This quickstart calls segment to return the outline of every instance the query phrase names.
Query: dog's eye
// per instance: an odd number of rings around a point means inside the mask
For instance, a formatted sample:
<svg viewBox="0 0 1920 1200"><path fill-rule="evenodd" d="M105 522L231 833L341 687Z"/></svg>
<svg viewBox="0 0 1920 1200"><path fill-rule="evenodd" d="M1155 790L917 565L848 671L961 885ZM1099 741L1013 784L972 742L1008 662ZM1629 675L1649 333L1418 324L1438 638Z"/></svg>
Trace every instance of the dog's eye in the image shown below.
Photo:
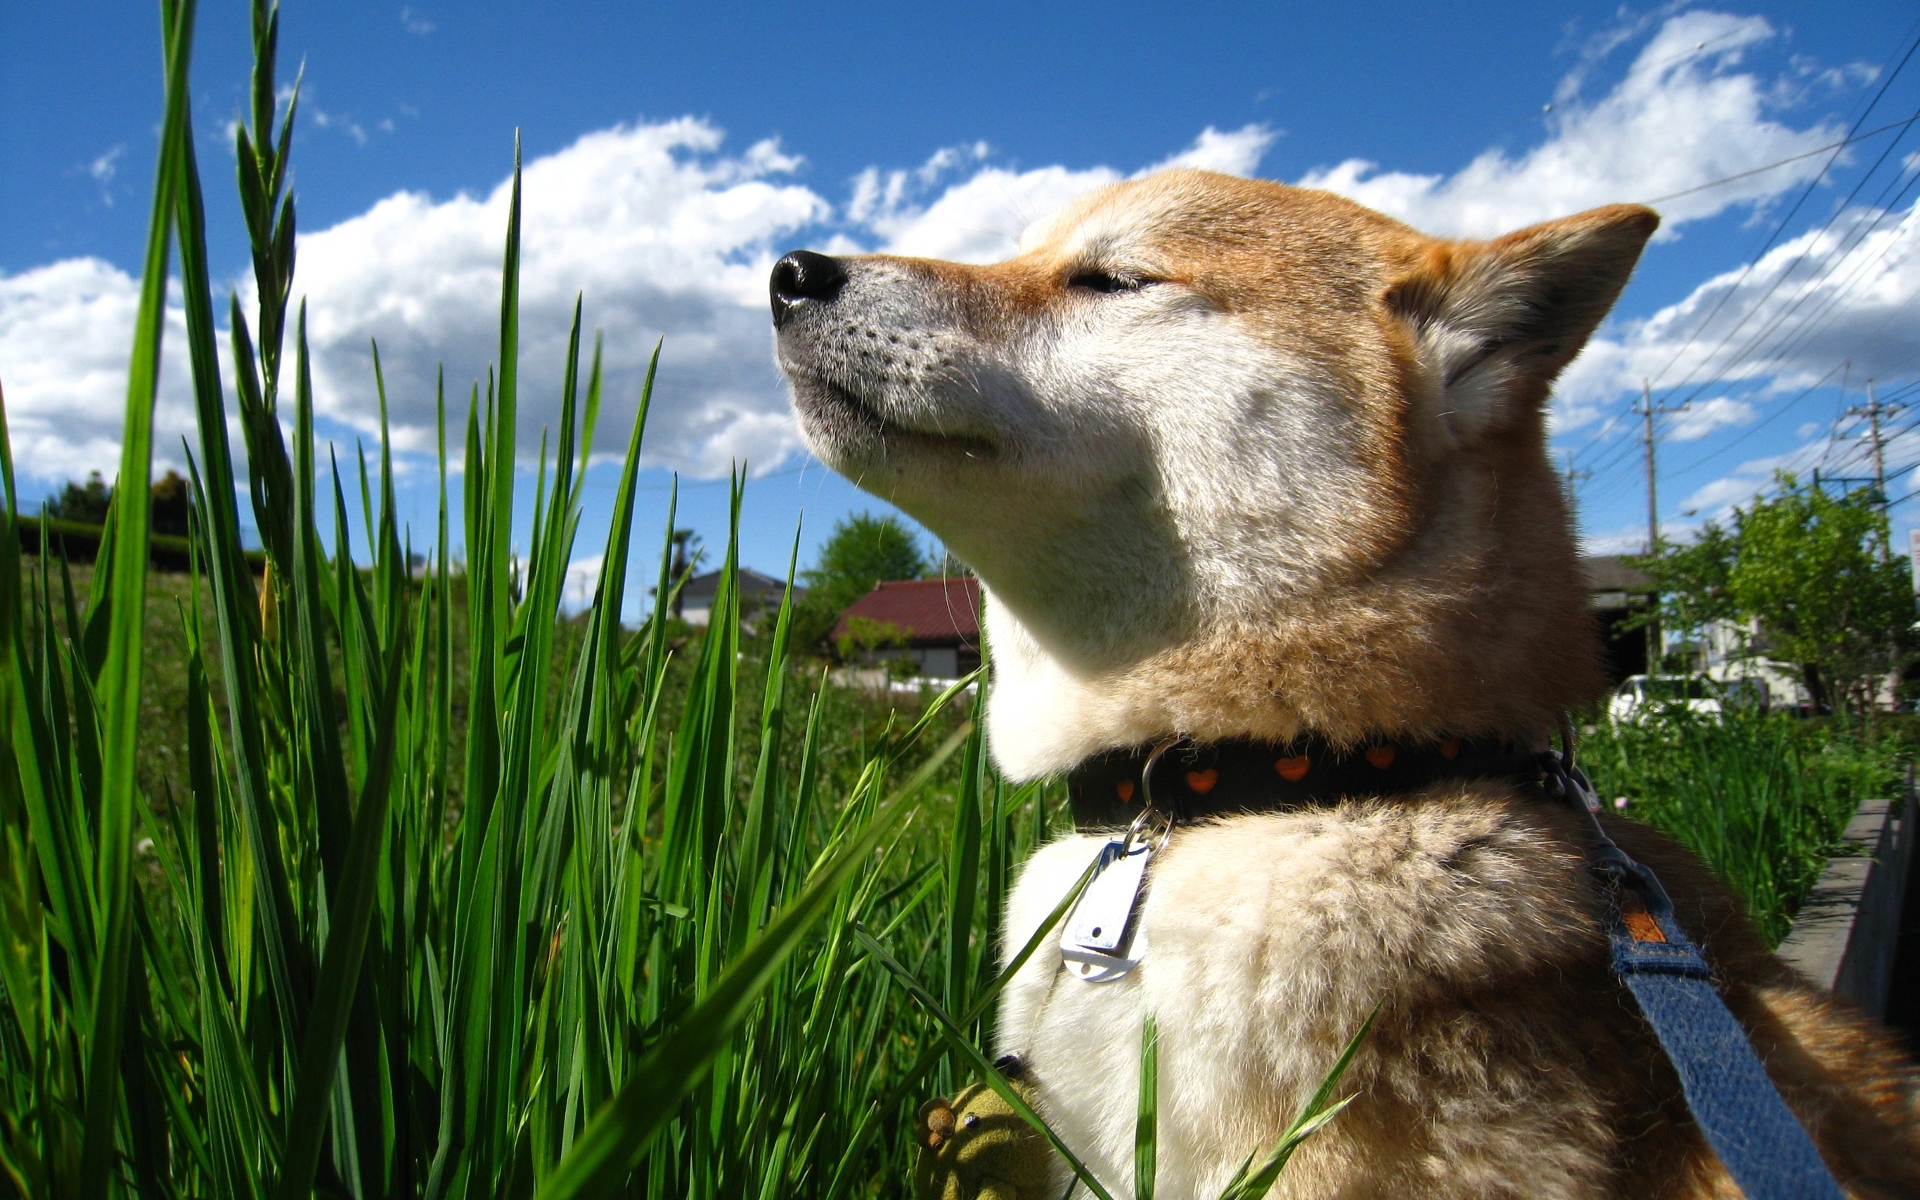
<svg viewBox="0 0 1920 1200"><path fill-rule="evenodd" d="M1103 293L1109 293L1138 290L1146 281L1117 276L1103 271L1087 269L1075 272L1068 280L1068 287Z"/></svg>

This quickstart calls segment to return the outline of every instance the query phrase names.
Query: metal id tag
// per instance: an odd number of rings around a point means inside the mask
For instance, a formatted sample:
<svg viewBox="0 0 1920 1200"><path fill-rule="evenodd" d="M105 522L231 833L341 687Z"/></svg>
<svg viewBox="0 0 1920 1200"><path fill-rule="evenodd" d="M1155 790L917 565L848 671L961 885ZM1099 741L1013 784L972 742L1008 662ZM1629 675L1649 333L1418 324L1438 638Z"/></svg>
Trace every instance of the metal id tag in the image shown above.
<svg viewBox="0 0 1920 1200"><path fill-rule="evenodd" d="M1102 848L1096 873L1066 921L1060 940L1061 955L1070 973L1089 982L1102 982L1123 975L1137 963L1142 948L1136 935L1139 901L1152 851L1151 842L1110 841Z"/></svg>
<svg viewBox="0 0 1920 1200"><path fill-rule="evenodd" d="M1110 955L1077 947L1062 946L1061 951L1063 962L1069 974L1083 982L1096 984L1118 980L1132 971L1146 957L1147 937L1145 928L1136 924L1132 938L1121 955Z"/></svg>

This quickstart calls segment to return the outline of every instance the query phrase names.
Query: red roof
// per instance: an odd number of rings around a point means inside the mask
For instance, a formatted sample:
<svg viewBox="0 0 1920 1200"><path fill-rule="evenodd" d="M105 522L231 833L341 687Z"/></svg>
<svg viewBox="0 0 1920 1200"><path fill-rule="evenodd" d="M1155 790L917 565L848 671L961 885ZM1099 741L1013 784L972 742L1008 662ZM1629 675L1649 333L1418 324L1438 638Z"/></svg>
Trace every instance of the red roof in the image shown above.
<svg viewBox="0 0 1920 1200"><path fill-rule="evenodd" d="M979 581L970 575L926 580L882 582L843 612L834 632L836 638L845 634L849 618L860 617L897 626L906 631L911 646L977 645L979 638L978 614L980 603Z"/></svg>

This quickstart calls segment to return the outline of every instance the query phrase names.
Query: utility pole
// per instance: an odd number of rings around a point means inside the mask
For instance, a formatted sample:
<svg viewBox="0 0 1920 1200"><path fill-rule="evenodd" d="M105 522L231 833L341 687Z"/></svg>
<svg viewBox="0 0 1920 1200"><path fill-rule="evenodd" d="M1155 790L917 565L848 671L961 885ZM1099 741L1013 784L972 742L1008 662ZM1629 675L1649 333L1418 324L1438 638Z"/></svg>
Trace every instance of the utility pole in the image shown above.
<svg viewBox="0 0 1920 1200"><path fill-rule="evenodd" d="M1870 379L1867 384L1868 402L1862 406L1855 406L1845 411L1848 416L1865 416L1868 420L1871 455L1874 471L1874 481L1879 504L1884 508L1887 502L1885 461L1884 454L1885 437L1882 432L1881 421L1883 417L1891 416L1903 410L1904 406L1898 403L1882 404L1876 398L1874 381Z"/></svg>
<svg viewBox="0 0 1920 1200"><path fill-rule="evenodd" d="M1657 440L1656 417L1690 410L1690 403L1677 406L1656 405L1651 401L1650 382L1643 380L1642 402L1631 410L1643 417L1643 441L1648 503L1648 554L1655 552L1659 540L1657 494L1656 449Z"/></svg>
<svg viewBox="0 0 1920 1200"><path fill-rule="evenodd" d="M1576 470L1573 465L1573 451L1565 451L1566 466L1563 472L1564 484L1567 498L1570 506L1574 504L1576 486L1581 482L1591 478L1591 471Z"/></svg>
<svg viewBox="0 0 1920 1200"><path fill-rule="evenodd" d="M1647 555L1657 553L1659 539L1656 455L1657 435L1656 420L1658 416L1687 410L1690 406L1684 403L1678 406L1655 405L1651 397L1650 381L1643 380L1642 402L1632 410L1643 417L1643 444L1647 488L1648 526ZM1658 673L1664 642L1657 621L1658 592L1650 594L1650 602L1657 612L1647 625L1647 669L1649 674Z"/></svg>

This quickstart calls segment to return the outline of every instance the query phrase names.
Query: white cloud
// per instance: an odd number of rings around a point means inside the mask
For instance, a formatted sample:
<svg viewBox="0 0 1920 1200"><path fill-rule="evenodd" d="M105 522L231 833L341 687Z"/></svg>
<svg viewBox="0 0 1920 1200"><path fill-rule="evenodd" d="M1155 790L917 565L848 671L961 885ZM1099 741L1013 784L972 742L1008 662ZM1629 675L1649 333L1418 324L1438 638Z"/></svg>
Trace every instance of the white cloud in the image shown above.
<svg viewBox="0 0 1920 1200"><path fill-rule="evenodd" d="M567 331L576 294L585 292L587 337L596 325L606 331L604 429L619 429L631 415L654 341L667 339L649 441L653 460L704 475L724 473L738 457L770 469L798 445L769 353L765 282L773 257L795 231L823 220L831 210L820 196L783 178L800 164L769 141L733 156L720 153L722 133L702 120L683 119L600 131L525 165L523 188L520 402L523 440L536 439L541 425L555 426ZM505 180L484 197L461 195L440 202L418 193L396 193L358 217L301 238L295 294L307 296L318 406L326 413L365 430L378 426L369 341L378 338L397 440L417 448L432 444L435 366L447 365L450 409L464 413L469 386L496 359L500 265L510 184Z"/></svg>
<svg viewBox="0 0 1920 1200"><path fill-rule="evenodd" d="M403 6L400 11L400 21L407 32L422 36L434 32L437 26L434 22L427 18L418 10L409 6Z"/></svg>
<svg viewBox="0 0 1920 1200"><path fill-rule="evenodd" d="M802 162L767 140L730 155L712 124L689 118L599 131L525 165L520 323L522 443L530 452L542 426L557 426L562 361L574 298L584 292L586 331L606 330L602 446L613 448L632 413L653 343L666 339L647 444L649 461L703 476L719 476L741 460L757 471L773 470L800 448L783 387L771 362L765 280L775 254L805 240L847 253L878 243L896 252L976 259L1004 257L1025 225L1087 189L1123 178L1113 167L1012 169L990 164L984 142L942 150L918 168L860 176L836 233L829 201L791 178ZM505 179L484 196L396 193L355 218L301 236L294 299L305 298L319 415L370 434L379 424L370 343L379 341L396 444L420 452L434 444L434 372L444 363L456 446L470 388L497 358L499 276L509 185ZM50 480L115 468L138 280L102 261L83 258L0 278L0 372L22 473ZM158 451L163 466L178 463L178 438L192 429L178 301L170 310ZM1259 126L1224 133L1210 127L1171 161L1248 171L1274 135ZM314 121L338 129L343 119L309 106Z"/></svg>
<svg viewBox="0 0 1920 1200"><path fill-rule="evenodd" d="M1023 229L1085 192L1120 180L1120 172L1103 166L1078 170L1054 165L1023 171L996 166L983 167L966 180L949 186L932 202L919 206L903 198L899 205L879 205L865 225L880 237L885 252L969 262L993 262L1016 253Z"/></svg>
<svg viewBox="0 0 1920 1200"><path fill-rule="evenodd" d="M127 365L139 300L139 281L100 259L67 260L0 278L0 376L15 467L27 479L56 481L99 470L111 480L117 468L127 395ZM193 430L193 411L185 361L184 323L176 301L169 309L161 366L163 384L155 419L155 460L160 467L181 465L180 438Z"/></svg>
<svg viewBox="0 0 1920 1200"><path fill-rule="evenodd" d="M107 207L112 207L114 203L111 187L117 173L117 163L125 148L124 144L117 144L90 162L87 175L98 185L102 204Z"/></svg>
<svg viewBox="0 0 1920 1200"><path fill-rule="evenodd" d="M616 448L633 413L653 342L667 339L648 439L649 461L708 476L722 475L738 460L768 470L799 448L784 393L770 359L765 280L773 257L798 230L824 220L832 208L816 193L781 178L800 164L769 141L732 156L719 153L721 133L703 122L688 119L598 132L526 165L524 181L520 396L523 447L530 453L542 426L557 426L562 363L574 297L586 293L584 375L595 325L606 331L602 446ZM395 194L358 217L301 237L294 292L306 299L318 413L365 432L378 428L369 339L379 342L397 445L423 451L433 445L435 369L445 363L455 446L470 387L497 358L500 267L509 185L505 180L484 197ZM16 461L23 476L52 481L116 467L138 280L100 259L74 259L0 278L0 372ZM161 466L180 464L179 439L193 427L177 288L165 339L155 458Z"/></svg>
<svg viewBox="0 0 1920 1200"><path fill-rule="evenodd" d="M799 243L838 253L872 249L982 262L1010 254L1027 225L1087 190L1125 178L1133 166L997 163L985 142L947 147L914 168L863 171L840 210L794 177L802 162L768 140L731 152L710 122L685 118L598 131L526 164L521 309L521 442L530 452L542 425L556 425L561 363L574 296L584 291L587 328L607 331L603 448L630 417L653 342L666 338L648 445L649 461L703 476L723 475L736 459L770 471L800 447L770 358L765 278L775 254ZM1350 162L1308 177L1440 231L1489 232L1599 202L1691 186L1833 138L1825 125L1797 131L1774 119L1792 88L1739 70L1742 51L1774 36L1764 21L1699 12L1666 19L1616 87L1590 104L1578 97L1587 64L1568 77L1545 142L1516 158L1492 150L1450 177L1397 174ZM471 385L496 357L499 273L508 184L476 197L394 193L357 217L302 236L294 295L307 297L319 411L361 432L378 425L368 341L379 339L398 444L424 450L432 445L434 368L444 362L456 427ZM1725 289L1728 315L1779 277L1773 311L1799 298L1806 312L1845 292L1806 347L1755 371L1776 374L1831 365L1837 345L1872 334L1885 360L1920 351L1920 324L1907 320L1920 277L1902 240L1912 212L1869 231L1870 213L1780 247L1743 280L1724 276L1654 318L1608 331L1571 370L1554 415L1561 431L1590 421L1644 374L1654 374ZM0 369L23 471L53 479L114 465L137 283L97 260L74 260L0 278ZM1252 173L1279 134L1262 125L1206 130L1158 164ZM1776 194L1814 170L1823 157L1674 202L1669 218L1689 219ZM188 413L178 312L171 317L158 451L168 460ZM1852 266L1826 278L1786 265L1818 237L1854 238ZM1720 397L1674 427L1677 434L1752 422L1759 399ZM309 103L312 122L364 140L364 128ZM111 152L92 174L113 171Z"/></svg>
<svg viewBox="0 0 1920 1200"><path fill-rule="evenodd" d="M1746 504L1771 486L1778 471L1805 474L1815 466L1826 447L1823 439L1818 442L1808 442L1789 452L1758 457L1743 462L1732 471L1698 488L1683 500L1679 508L1704 520L1717 520L1725 517L1732 508Z"/></svg>
<svg viewBox="0 0 1920 1200"><path fill-rule="evenodd" d="M1685 385L1688 392L1705 382L1748 381L1770 392L1809 387L1849 359L1851 378L1891 381L1920 367L1920 295L1920 201L1902 213L1855 207L1837 215L1829 224L1781 243L1752 265L1714 276L1680 301L1595 339L1565 375L1556 393L1555 430L1564 432L1592 422L1619 396L1651 378L1656 388Z"/></svg>
<svg viewBox="0 0 1920 1200"><path fill-rule="evenodd" d="M1584 555L1615 555L1644 553L1646 549L1646 526L1642 524L1621 526L1607 531L1597 532L1579 531L1580 552ZM1663 535L1667 533L1667 528L1663 525Z"/></svg>
<svg viewBox="0 0 1920 1200"><path fill-rule="evenodd" d="M364 127L352 118L335 113L330 113L315 106L311 106L306 110L314 126L323 130L338 129L353 139L357 145L365 146L370 139Z"/></svg>
<svg viewBox="0 0 1920 1200"><path fill-rule="evenodd" d="M1723 397L1696 400L1672 415L1664 436L1675 442L1695 441L1723 428L1748 424L1756 417L1756 408L1747 401Z"/></svg>
<svg viewBox="0 0 1920 1200"><path fill-rule="evenodd" d="M1209 125L1188 148L1157 163L1142 174L1165 169L1190 168L1247 176L1254 174L1267 150L1279 135L1264 125L1250 124L1237 130L1221 131Z"/></svg>
<svg viewBox="0 0 1920 1200"><path fill-rule="evenodd" d="M1773 82L1737 69L1747 49L1775 36L1765 19L1696 11L1674 16L1645 44L1622 80L1600 100L1586 103L1578 94L1586 66L1570 76L1548 118L1549 139L1516 157L1492 148L1451 176L1380 170L1376 163L1355 159L1307 173L1300 183L1339 192L1433 233L1452 236L1489 236L1605 203L1648 200L1677 193L1809 151L1839 138L1839 127L1826 122L1799 130L1771 117L1789 96ZM1682 222L1713 216L1736 204L1755 204L1816 176L1827 159L1816 155L1731 183L1660 202L1668 236Z"/></svg>
<svg viewBox="0 0 1920 1200"><path fill-rule="evenodd" d="M1020 235L1027 227L1087 191L1119 181L1126 176L1108 165L1075 170L1057 164L1023 171L997 165L983 166L962 181L950 184L929 202L921 198L950 173L988 158L989 150L983 142L969 147L943 149L917 169L882 172L871 168L856 178L847 216L880 238L885 252L966 262L993 262L1017 253ZM1251 174L1277 134L1262 125L1250 125L1226 133L1209 126L1186 148L1140 173L1175 167L1193 167L1243 175Z"/></svg>
<svg viewBox="0 0 1920 1200"><path fill-rule="evenodd" d="M573 613L581 612L591 606L605 559L604 552L585 557L578 557L579 547L575 547L576 556L568 565L562 581L560 602L564 610Z"/></svg>

